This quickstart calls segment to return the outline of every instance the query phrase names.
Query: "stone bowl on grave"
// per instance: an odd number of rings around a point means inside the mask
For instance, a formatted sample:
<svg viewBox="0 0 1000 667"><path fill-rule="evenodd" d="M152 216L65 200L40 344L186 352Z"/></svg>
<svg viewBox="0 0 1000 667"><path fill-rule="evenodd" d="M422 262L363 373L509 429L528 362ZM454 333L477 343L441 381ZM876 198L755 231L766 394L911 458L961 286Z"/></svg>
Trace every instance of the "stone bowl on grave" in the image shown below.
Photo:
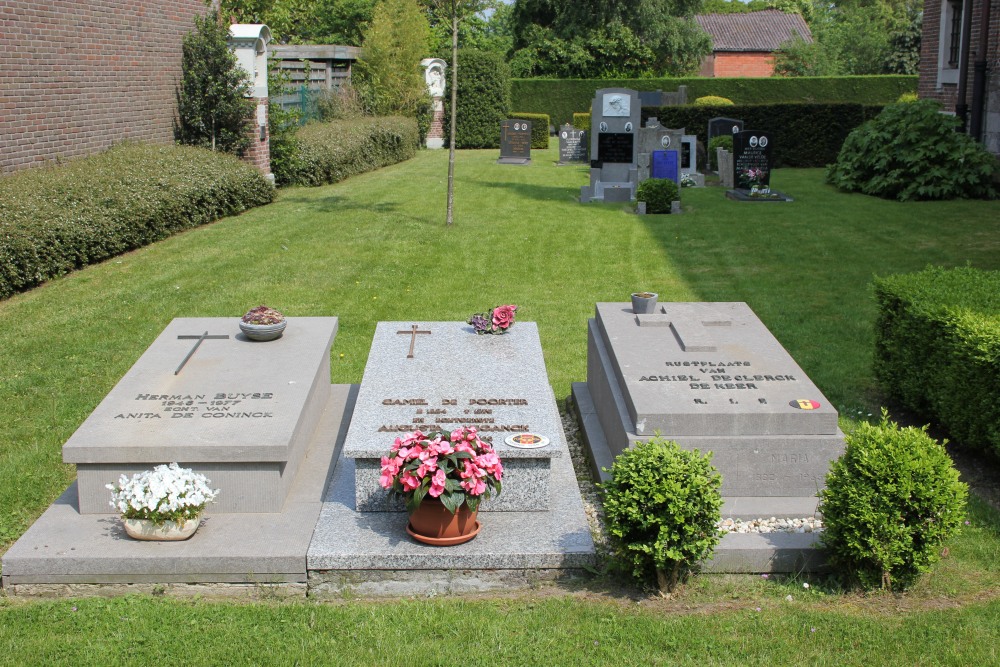
<svg viewBox="0 0 1000 667"><path fill-rule="evenodd" d="M256 324L240 321L239 326L243 334L249 339L254 341L263 342L274 340L281 336L287 325L287 320L283 320L274 324Z"/></svg>
<svg viewBox="0 0 1000 667"><path fill-rule="evenodd" d="M646 292L631 293L632 310L634 314L654 314L658 298L658 293Z"/></svg>

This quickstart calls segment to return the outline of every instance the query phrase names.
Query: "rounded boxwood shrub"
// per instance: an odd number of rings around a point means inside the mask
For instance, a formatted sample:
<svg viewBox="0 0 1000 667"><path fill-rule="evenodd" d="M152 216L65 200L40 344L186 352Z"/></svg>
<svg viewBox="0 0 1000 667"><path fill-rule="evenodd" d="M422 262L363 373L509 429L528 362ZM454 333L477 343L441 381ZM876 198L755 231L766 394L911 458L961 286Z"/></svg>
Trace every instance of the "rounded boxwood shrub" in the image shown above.
<svg viewBox="0 0 1000 667"><path fill-rule="evenodd" d="M956 131L960 121L955 117L939 113L940 105L932 100L920 100L913 102L889 105L876 117L851 131L840 150L836 163L827 167L826 180L838 188L901 201L967 198L993 198L998 194L992 180L998 171L997 160L969 136Z"/></svg>
<svg viewBox="0 0 1000 667"><path fill-rule="evenodd" d="M710 140L708 151L708 161L711 169L714 170L718 169L717 162L717 157L716 148L723 148L731 153L733 151L734 141L732 135L717 135Z"/></svg>
<svg viewBox="0 0 1000 667"><path fill-rule="evenodd" d="M821 539L832 565L846 570L855 581L865 588L906 589L938 559L942 543L957 533L963 521L967 492L942 444L927 436L926 428L898 428L883 409L881 422L876 425L863 423L847 437L847 447L843 456L833 464L820 497L819 511L823 514L825 528Z"/></svg>
<svg viewBox="0 0 1000 667"><path fill-rule="evenodd" d="M721 476L711 464L711 453L683 450L677 443L657 437L645 443L638 443L615 458L611 471L612 479L601 485L607 529L613 549L613 563L638 579L647 580L655 574L660 591L671 591L684 572L712 553L719 540L718 522L722 503L720 492Z"/></svg>
<svg viewBox="0 0 1000 667"><path fill-rule="evenodd" d="M637 191L637 202L646 202L646 212L650 214L671 213L671 202L679 200L679 190L677 184L671 179L658 179L650 178L639 184Z"/></svg>
<svg viewBox="0 0 1000 667"><path fill-rule="evenodd" d="M695 99L694 105L699 106L730 106L735 105L733 101L728 98L720 96L710 95L701 97Z"/></svg>

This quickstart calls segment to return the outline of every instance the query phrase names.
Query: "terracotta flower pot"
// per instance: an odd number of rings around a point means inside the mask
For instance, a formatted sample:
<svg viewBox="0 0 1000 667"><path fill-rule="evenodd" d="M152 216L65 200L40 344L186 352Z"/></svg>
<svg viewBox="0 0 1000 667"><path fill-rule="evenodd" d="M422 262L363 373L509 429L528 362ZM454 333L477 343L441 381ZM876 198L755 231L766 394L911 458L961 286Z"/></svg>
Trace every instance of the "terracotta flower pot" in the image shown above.
<svg viewBox="0 0 1000 667"><path fill-rule="evenodd" d="M418 507L410 514L407 532L419 541L438 546L445 546L464 543L472 539L478 534L480 527L477 517L478 512L472 512L465 503L453 515L437 498L425 497Z"/></svg>

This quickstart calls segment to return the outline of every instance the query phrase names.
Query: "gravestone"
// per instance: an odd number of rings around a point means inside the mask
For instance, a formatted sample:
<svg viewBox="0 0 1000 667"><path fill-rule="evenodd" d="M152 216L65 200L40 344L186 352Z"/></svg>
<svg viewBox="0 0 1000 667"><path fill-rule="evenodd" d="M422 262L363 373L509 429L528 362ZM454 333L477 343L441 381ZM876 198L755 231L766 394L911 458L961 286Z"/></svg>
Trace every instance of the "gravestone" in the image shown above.
<svg viewBox="0 0 1000 667"><path fill-rule="evenodd" d="M698 171L697 158L697 137L694 135L682 135L682 146L680 166L681 171L685 173L693 174Z"/></svg>
<svg viewBox="0 0 1000 667"><path fill-rule="evenodd" d="M505 437L523 432L536 432L551 439L561 431L561 423L548 380L534 322L520 322L504 335L476 335L472 326L454 322L380 322L377 326L352 421L344 447L344 455L355 462L355 506L362 512L402 510L402 504L389 507L384 490L379 486L380 462L397 436L420 429L426 433L438 430L451 431L462 426L475 426L486 440L490 440L504 464L503 493L482 506L492 511L544 511L548 509L551 458L563 456L560 448L520 449L504 443Z"/></svg>
<svg viewBox="0 0 1000 667"><path fill-rule="evenodd" d="M744 124L744 120L722 117L717 117L708 120L708 130L706 148L707 148L712 139L721 135L734 135L743 130Z"/></svg>
<svg viewBox="0 0 1000 667"><path fill-rule="evenodd" d="M734 135L733 166L733 182L736 189L768 192L770 184L772 143L769 134L756 131L744 131ZM758 174L756 183L750 183L750 170Z"/></svg>
<svg viewBox="0 0 1000 667"><path fill-rule="evenodd" d="M734 188L733 173L733 164L732 153L722 147L716 149L717 159L718 173L720 177L720 185L725 188Z"/></svg>
<svg viewBox="0 0 1000 667"><path fill-rule="evenodd" d="M653 153L657 151L663 152L668 151L678 153L677 164L679 165L679 154L682 149L682 142L684 134L684 129L671 129L662 126L654 116L647 120L645 127L639 129L639 144L637 160L638 168L638 177L640 183L653 176L652 172L653 162ZM679 168L677 168L677 177L673 179L679 183ZM660 161L669 159L661 156ZM661 162L661 168L666 164Z"/></svg>
<svg viewBox="0 0 1000 667"><path fill-rule="evenodd" d="M239 331L237 318L175 318L63 446L63 461L77 465L79 511L84 514L108 514L110 494L104 485L174 460L207 476L215 488L224 489L212 511L240 513L280 511L304 451L329 396L329 353L337 328L337 318L290 318L282 338L264 343L250 341Z"/></svg>
<svg viewBox="0 0 1000 667"><path fill-rule="evenodd" d="M531 122L517 119L508 119L501 122L501 155L497 162L499 164L508 164L525 165L530 164L531 136Z"/></svg>
<svg viewBox="0 0 1000 667"><path fill-rule="evenodd" d="M680 173L678 151L674 150L659 150L652 152L650 175L651 178L664 179L668 179L672 180L679 185L680 181Z"/></svg>
<svg viewBox="0 0 1000 667"><path fill-rule="evenodd" d="M569 124L564 124L559 131L559 144L560 158L558 164L559 166L576 163L585 163L588 161L587 144L587 131L579 129Z"/></svg>
<svg viewBox="0 0 1000 667"><path fill-rule="evenodd" d="M581 187L580 201L628 202L634 200L636 187L638 183L636 134L640 124L640 101L636 91L622 88L609 88L596 91L591 110L590 154L591 158L590 185Z"/></svg>
<svg viewBox="0 0 1000 667"><path fill-rule="evenodd" d="M589 321L587 386L598 418L601 440L606 441L611 457L657 433L687 448L714 452L713 463L722 475L722 493L730 512L752 516L808 516L816 511L816 492L823 487L830 463L844 451L843 434L839 431L836 410L745 303L661 303L655 314L634 315L628 303L597 303L595 318Z"/></svg>

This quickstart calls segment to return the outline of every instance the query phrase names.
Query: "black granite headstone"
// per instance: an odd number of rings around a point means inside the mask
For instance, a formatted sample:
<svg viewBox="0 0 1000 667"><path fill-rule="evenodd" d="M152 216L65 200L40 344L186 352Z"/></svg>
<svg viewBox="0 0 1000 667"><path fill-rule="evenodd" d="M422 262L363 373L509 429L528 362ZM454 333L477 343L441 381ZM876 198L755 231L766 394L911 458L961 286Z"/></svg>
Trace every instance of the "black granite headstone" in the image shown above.
<svg viewBox="0 0 1000 667"><path fill-rule="evenodd" d="M741 120L723 117L709 119L708 126L708 140L709 144L714 137L722 135L730 136L742 131L745 123Z"/></svg>
<svg viewBox="0 0 1000 667"><path fill-rule="evenodd" d="M559 164L580 163L584 163L588 161L588 155L587 132L579 129L569 124L565 124L560 128L559 135Z"/></svg>
<svg viewBox="0 0 1000 667"><path fill-rule="evenodd" d="M498 163L505 164L530 164L531 136L531 122L522 120L512 119L514 120L504 120L501 125L501 153Z"/></svg>
<svg viewBox="0 0 1000 667"><path fill-rule="evenodd" d="M597 160L601 163L613 163L628 164L632 163L635 133L599 133L598 138L598 153Z"/></svg>
<svg viewBox="0 0 1000 667"><path fill-rule="evenodd" d="M751 190L755 186L766 191L769 187L770 180L772 144L768 133L753 131L744 131L734 135L734 145L733 164L734 176L733 181L735 188L740 189Z"/></svg>

